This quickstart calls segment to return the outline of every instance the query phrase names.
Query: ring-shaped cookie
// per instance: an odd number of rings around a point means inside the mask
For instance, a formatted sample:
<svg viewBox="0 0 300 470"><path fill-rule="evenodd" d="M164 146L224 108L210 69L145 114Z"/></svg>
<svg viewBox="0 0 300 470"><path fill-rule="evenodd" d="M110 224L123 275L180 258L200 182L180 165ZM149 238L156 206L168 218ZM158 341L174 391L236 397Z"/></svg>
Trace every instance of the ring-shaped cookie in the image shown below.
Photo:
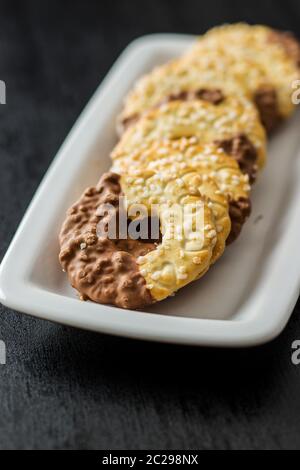
<svg viewBox="0 0 300 470"><path fill-rule="evenodd" d="M295 108L292 98L294 92L293 83L300 78L300 44L292 34L277 31L265 26L253 26L243 23L222 26L214 28L200 38L197 42L185 56L183 60L187 69L197 69L200 76L217 83L221 80L230 80L236 83L236 90L240 90L256 104L260 112L262 120L268 132L274 130L281 121L289 117L293 112Z"/></svg>
<svg viewBox="0 0 300 470"><path fill-rule="evenodd" d="M228 244L236 240L240 234L244 224L250 215L251 211L250 193L251 189L248 175L244 175L241 171L236 161L229 156L224 151L213 144L204 146L197 143L197 139L193 137L189 139L180 139L172 141L158 141L144 150L134 152L127 154L114 154L113 167L114 171L121 172L132 172L136 168L142 167L157 171L176 172L180 169L184 169L187 166L193 168L204 180L210 178L214 180L218 187L220 192L225 195L228 201L231 220L231 231L227 241Z"/></svg>
<svg viewBox="0 0 300 470"><path fill-rule="evenodd" d="M227 95L236 96L236 84L231 80L224 80L221 76L219 81L215 76L213 81L201 76L198 72L197 66L192 67L185 64L184 58L180 58L169 62L155 68L149 73L141 77L136 83L125 99L123 109L117 120L117 126L118 134L122 135L123 132L140 118L143 114L151 109L164 103L176 99L183 101L199 98L210 102L217 106Z"/></svg>
<svg viewBox="0 0 300 470"><path fill-rule="evenodd" d="M136 149L145 148L150 144L158 140L197 137L201 145L215 142L229 154L237 160L243 172L249 175L251 183L255 180L257 170L264 168L266 157L266 135L256 110L249 100L232 97L224 97L222 102L216 105L204 100L181 101L177 100L166 103L145 113L141 119L134 124L125 132L113 153L112 158L116 158L123 153L130 153Z"/></svg>
<svg viewBox="0 0 300 470"><path fill-rule="evenodd" d="M166 298L181 288L205 274L209 268L214 248L217 242L217 234L214 216L206 200L199 192L199 176L192 170L186 168L174 176L150 171L120 176L114 173L105 174L96 187L88 188L77 203L69 211L60 235L60 260L63 270L67 272L72 286L79 292L82 299L89 299L99 303L113 304L119 307L137 309ZM100 223L106 226L111 219L111 213L103 213L103 206L110 204L120 213L122 196L126 197L125 210L134 205L142 205L151 215L153 206L160 221L162 233L162 240L155 243L128 238L124 239L112 239L99 234L98 229ZM172 217L172 209L174 205L183 208L193 208L182 219L183 225L176 225L177 219Z"/></svg>

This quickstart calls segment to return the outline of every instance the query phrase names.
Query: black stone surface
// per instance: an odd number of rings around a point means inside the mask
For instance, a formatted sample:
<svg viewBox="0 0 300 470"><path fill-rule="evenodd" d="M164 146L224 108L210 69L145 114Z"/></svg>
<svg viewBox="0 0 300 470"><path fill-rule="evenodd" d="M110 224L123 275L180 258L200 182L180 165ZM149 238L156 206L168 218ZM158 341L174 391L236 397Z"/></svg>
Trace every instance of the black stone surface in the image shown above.
<svg viewBox="0 0 300 470"><path fill-rule="evenodd" d="M30 318L0 306L0 338L7 343L7 366L0 366L0 449L151 449L300 449L300 368L291 364L291 343L300 337L299 303L288 326L280 338L265 347L244 351L232 351L186 348L143 343L88 333ZM0 107L0 254L2 258L43 175L78 115L123 48L134 38L152 32L201 33L216 24L241 20L264 23L282 29L291 29L300 36L300 4L298 0L272 1L191 1L179 2L162 0L140 1L2 1L0 5L0 78L7 83L7 104Z"/></svg>

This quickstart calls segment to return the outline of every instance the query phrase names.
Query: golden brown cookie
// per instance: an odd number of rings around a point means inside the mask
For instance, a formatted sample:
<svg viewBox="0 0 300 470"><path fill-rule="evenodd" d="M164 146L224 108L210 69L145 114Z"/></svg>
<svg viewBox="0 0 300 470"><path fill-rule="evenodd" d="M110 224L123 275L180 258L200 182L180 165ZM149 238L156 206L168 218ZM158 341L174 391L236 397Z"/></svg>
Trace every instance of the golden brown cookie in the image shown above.
<svg viewBox="0 0 300 470"><path fill-rule="evenodd" d="M153 71L139 79L124 101L124 106L122 112L118 118L117 128L119 136L140 118L143 113L166 102L175 100L186 101L198 99L204 100L216 105L220 104L223 100L225 95L234 95L236 90L234 84L231 80L227 81L215 79L213 83L209 80L200 76L196 67L186 67L184 60L180 59L176 59L154 69Z"/></svg>
<svg viewBox="0 0 300 470"><path fill-rule="evenodd" d="M145 149L155 141L165 139L174 140L174 139L195 137L203 144L215 142L230 155L237 160L243 172L249 175L251 183L255 180L257 170L264 168L266 156L266 136L255 107L246 99L229 96L223 98L222 102L215 104L205 100L180 101L180 100L171 101L149 111L126 131L112 154L113 159L117 158L123 154L127 154L140 149Z"/></svg>
<svg viewBox="0 0 300 470"><path fill-rule="evenodd" d="M200 38L184 58L185 66L198 69L200 75L211 79L213 84L216 76L217 83L221 79L234 81L237 89L245 93L249 98L255 102L260 112L262 121L269 133L275 129L282 120L288 118L296 108L292 100L293 88L293 82L300 78L300 44L292 34L277 31L265 26L252 26L245 24L235 24L216 27Z"/></svg>
<svg viewBox="0 0 300 470"><path fill-rule="evenodd" d="M188 139L184 138L171 141L155 141L151 146L147 146L143 149L134 151L127 154L114 153L113 166L114 171L121 172L134 172L136 169L143 168L170 173L175 175L177 171L186 167L192 167L204 180L210 178L214 180L219 189L220 193L225 195L229 204L232 225L230 235L226 243L232 243L239 235L243 226L251 212L250 194L251 188L248 175L244 175L241 171L236 161L227 154L220 148L213 144L207 145L200 145L195 137Z"/></svg>

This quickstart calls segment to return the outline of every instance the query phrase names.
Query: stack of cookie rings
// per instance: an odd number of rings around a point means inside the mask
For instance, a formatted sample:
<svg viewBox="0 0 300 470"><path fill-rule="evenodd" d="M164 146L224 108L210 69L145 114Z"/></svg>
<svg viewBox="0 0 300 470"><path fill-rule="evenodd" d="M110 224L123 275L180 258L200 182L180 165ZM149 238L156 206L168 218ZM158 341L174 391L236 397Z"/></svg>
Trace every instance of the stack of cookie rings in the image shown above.
<svg viewBox="0 0 300 470"><path fill-rule="evenodd" d="M119 142L111 154L112 170L101 177L98 185L87 189L78 202L70 208L60 234L60 262L72 285L79 293L82 299L129 309L139 309L172 296L180 289L202 277L223 254L226 246L237 239L251 211L251 188L265 164L267 137L280 123L291 115L295 107L292 102L293 83L300 78L300 45L291 34L274 31L267 27L238 24L215 28L197 40L196 44L182 57L157 68L139 80L126 99L118 123ZM150 227L156 218L160 231L154 238L148 234L146 238L121 233L119 216L125 214L127 225L131 223L141 224L145 219ZM174 216L173 207L182 209L183 217ZM109 232L101 229L114 225L114 236ZM145 212L133 211L132 207L143 207Z"/></svg>

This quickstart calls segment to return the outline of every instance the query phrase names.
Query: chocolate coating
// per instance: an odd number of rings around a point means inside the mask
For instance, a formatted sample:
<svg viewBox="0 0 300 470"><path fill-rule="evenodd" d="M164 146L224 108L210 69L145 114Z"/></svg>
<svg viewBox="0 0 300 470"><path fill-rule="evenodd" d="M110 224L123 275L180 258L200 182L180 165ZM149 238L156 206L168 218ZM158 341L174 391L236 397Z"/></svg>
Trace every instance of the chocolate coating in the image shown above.
<svg viewBox="0 0 300 470"><path fill-rule="evenodd" d="M177 94L173 94L167 97L164 102L177 101L177 100L186 101L190 101L199 99L200 100L206 101L212 104L217 105L223 102L225 98L221 90L217 89L201 89L194 91L183 91Z"/></svg>
<svg viewBox="0 0 300 470"><path fill-rule="evenodd" d="M279 108L278 98L276 89L270 86L264 86L255 92L254 99L260 113L261 120L269 135L273 133L283 120ZM286 32L282 32L274 30L269 36L269 42L278 44L282 46L286 53L295 63L298 68L300 68L300 44L296 37L292 33Z"/></svg>
<svg viewBox="0 0 300 470"><path fill-rule="evenodd" d="M229 212L232 224L231 232L227 240L227 245L229 245L235 241L239 236L246 221L249 217L251 213L251 203L249 199L243 198L238 199L240 200L234 201L230 201L229 208Z"/></svg>
<svg viewBox="0 0 300 470"><path fill-rule="evenodd" d="M72 286L80 293L82 300L91 300L103 304L109 304L128 309L137 309L154 302L150 292L147 288L145 280L140 273L136 260L139 256L143 256L157 247L154 243L143 242L130 239L122 240L112 240L105 237L99 238L97 234L97 226L100 221L105 225L109 223L114 214L110 213L101 216L96 212L106 204L113 204L117 218L120 211L120 198L122 194L119 175L112 173L105 173L96 187L88 188L80 199L68 212L67 218L63 225L59 238L61 247L59 258L63 270L67 272Z"/></svg>
<svg viewBox="0 0 300 470"><path fill-rule="evenodd" d="M283 119L280 112L277 93L276 89L270 86L263 86L257 90L254 96L254 100L259 112L262 123L267 131L268 135L272 134L278 127L282 123Z"/></svg>
<svg viewBox="0 0 300 470"><path fill-rule="evenodd" d="M257 175L257 152L254 146L247 136L243 134L239 134L233 138L226 140L220 141L216 141L216 144L224 151L229 155L233 157L238 163L243 173L248 175L250 183L252 184L255 182Z"/></svg>

